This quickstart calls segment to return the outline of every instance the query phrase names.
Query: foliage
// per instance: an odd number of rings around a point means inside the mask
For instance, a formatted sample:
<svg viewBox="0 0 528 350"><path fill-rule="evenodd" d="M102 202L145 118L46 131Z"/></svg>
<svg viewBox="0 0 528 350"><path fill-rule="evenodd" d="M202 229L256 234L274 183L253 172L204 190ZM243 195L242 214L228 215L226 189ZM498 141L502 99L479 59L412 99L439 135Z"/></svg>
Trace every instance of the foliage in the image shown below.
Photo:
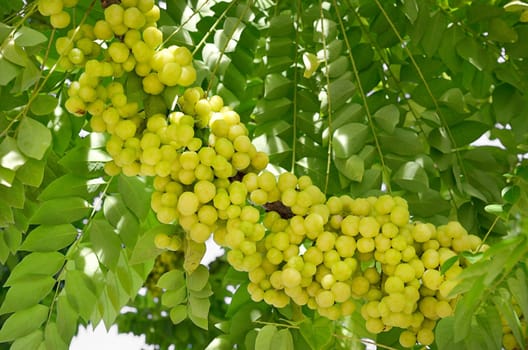
<svg viewBox="0 0 528 350"><path fill-rule="evenodd" d="M500 348L508 333L523 347L526 343L528 230L526 218L528 183L527 144L528 4L518 1L360 1L164 1L159 22L167 44L186 46L193 52L198 86L220 97L238 112L249 129L254 146L268 154L273 168L309 176L328 196L346 194L359 198L389 192L407 199L413 219L441 225L456 219L470 232L482 237L491 248L482 253L461 253L441 267L445 271L458 260L471 264L462 274L457 290L462 294L453 316L441 320L436 329L436 348ZM183 270L184 253L174 253L166 268L152 240L158 232L180 234L179 226L160 224L149 204L154 185L149 177L107 176L102 168L111 159L104 147L109 136L94 132L84 118L78 118L66 110L68 84L78 79L81 71L60 68L60 55L52 43L69 29L53 29L37 10L37 2L10 1L0 4L0 98L0 241L1 319L0 340L14 348L67 348L79 324L118 323L121 330L147 334L147 341L165 348L169 346L220 349L232 347L266 349L271 347L309 349L363 348L363 337L398 349L399 329L376 336L368 333L359 312L344 320L334 321L294 307L277 308L252 301L246 289L247 275L230 268L224 256L197 273ZM69 10L75 24L93 24L103 16L103 2L82 0ZM122 79L129 95L146 110L159 108L158 102L147 97L132 73ZM473 144L485 133L503 146ZM155 265L175 276L154 278ZM129 304L137 311L119 314L123 306ZM147 280L148 293L137 294ZM166 291L157 295L155 283Z"/></svg>

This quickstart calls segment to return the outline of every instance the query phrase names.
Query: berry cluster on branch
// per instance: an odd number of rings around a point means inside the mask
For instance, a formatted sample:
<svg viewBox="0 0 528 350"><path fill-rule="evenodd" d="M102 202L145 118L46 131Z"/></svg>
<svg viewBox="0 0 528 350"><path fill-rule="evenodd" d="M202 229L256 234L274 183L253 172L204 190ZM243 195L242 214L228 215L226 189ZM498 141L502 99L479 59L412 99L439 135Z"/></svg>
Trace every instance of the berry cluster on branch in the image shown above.
<svg viewBox="0 0 528 350"><path fill-rule="evenodd" d="M63 69L82 69L79 79L70 83L66 109L75 116L89 116L91 131L109 134L106 149L113 160L105 164L107 175L150 176L154 178L151 206L162 224L178 224L186 231L185 237L160 233L154 239L158 248L174 251L181 250L186 240L201 245L212 236L217 243L227 249L227 260L236 270L248 272L248 290L253 300L265 302L280 308L291 302L314 310L333 320L353 313L359 304L369 332L378 333L397 327L406 329L400 336L401 346L428 345L434 342L433 330L438 319L452 315L457 296L450 294L465 262L458 260L444 274L440 266L462 251L483 248L480 239L470 234L456 221L440 226L412 221L405 199L387 194L379 197L355 198L345 195L328 197L306 176L298 177L288 171L277 175L267 170L268 156L253 146L248 130L236 112L224 104L220 96L208 96L200 87L189 87L196 81L191 52L185 47L163 46L163 35L156 25L161 11L152 0L102 1L105 17L92 25L83 24L55 42ZM175 108L167 112L147 114L136 101L130 99L121 78L127 74L139 77L146 96L159 96L169 88L180 87ZM63 7L75 6L74 0L39 0L39 10L43 15L50 16L52 25L60 29L65 23Z"/></svg>

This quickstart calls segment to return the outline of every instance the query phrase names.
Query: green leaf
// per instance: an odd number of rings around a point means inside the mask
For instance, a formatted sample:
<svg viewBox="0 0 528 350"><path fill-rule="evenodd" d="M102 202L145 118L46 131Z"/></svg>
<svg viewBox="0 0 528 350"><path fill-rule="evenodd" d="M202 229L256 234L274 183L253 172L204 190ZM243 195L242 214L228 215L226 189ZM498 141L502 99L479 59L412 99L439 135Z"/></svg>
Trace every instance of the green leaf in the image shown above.
<svg viewBox="0 0 528 350"><path fill-rule="evenodd" d="M228 307L226 315L227 318L231 318L235 314L243 307L247 305L252 302L251 297L247 289L247 276L243 276L246 278L240 282L240 286L236 290L232 297L231 302ZM228 283L224 277L223 283L226 285ZM239 272L231 268L230 268L233 272Z"/></svg>
<svg viewBox="0 0 528 350"><path fill-rule="evenodd" d="M347 103L333 114L332 123L332 127L334 130L346 124L356 122L360 123L364 122L365 116L365 110L360 104L356 103Z"/></svg>
<svg viewBox="0 0 528 350"><path fill-rule="evenodd" d="M325 76L329 76L331 78L337 78L341 76L347 72L350 68L349 65L349 61L348 57L344 56L340 56L335 60L333 62L329 63L327 67L326 66L322 67L321 71ZM365 50L366 51L369 49Z"/></svg>
<svg viewBox="0 0 528 350"><path fill-rule="evenodd" d="M461 114L467 113L468 109L465 100L464 94L460 88L451 88L442 94L439 99L439 102L441 102L451 109Z"/></svg>
<svg viewBox="0 0 528 350"><path fill-rule="evenodd" d="M9 248L4 238L0 236L0 263L5 264L7 260L11 253ZM2 227L2 219L0 215L0 227ZM3 209L0 201L0 210Z"/></svg>
<svg viewBox="0 0 528 350"><path fill-rule="evenodd" d="M206 285L209 279L209 270L203 265L199 265L192 273L188 275L186 280L187 286L191 291L199 291L203 289Z"/></svg>
<svg viewBox="0 0 528 350"><path fill-rule="evenodd" d="M274 120L261 124L254 129L253 136L253 141L258 136L263 134L272 135L278 135L287 132L293 128L291 124L281 119L282 120Z"/></svg>
<svg viewBox="0 0 528 350"><path fill-rule="evenodd" d="M492 299L496 307L498 312L503 316L516 339L518 344L521 344L521 348L524 349L523 342L524 344L524 337L519 318L515 311L511 302L511 296L505 289L501 288L498 292Z"/></svg>
<svg viewBox="0 0 528 350"><path fill-rule="evenodd" d="M500 18L492 18L489 23L488 36L489 40L493 40L498 42L513 43L518 40L518 34L515 29L510 26L507 22Z"/></svg>
<svg viewBox="0 0 528 350"><path fill-rule="evenodd" d="M356 155L352 155L347 159L345 160L338 158L335 159L335 164L340 173L352 181L361 182L363 178L365 171L365 167L364 160L360 156Z"/></svg>
<svg viewBox="0 0 528 350"><path fill-rule="evenodd" d="M244 91L246 87L246 80L244 76L234 65L230 64L227 68L223 75L223 83L229 90L234 91Z"/></svg>
<svg viewBox="0 0 528 350"><path fill-rule="evenodd" d="M7 169L15 171L27 162L27 158L22 154L17 145L17 141L10 137L6 137L0 144L0 166ZM2 74L0 70L0 76Z"/></svg>
<svg viewBox="0 0 528 350"><path fill-rule="evenodd" d="M11 345L10 350L21 350L34 349L38 349L43 340L43 334L42 330L38 329L31 333L24 336L16 339Z"/></svg>
<svg viewBox="0 0 528 350"><path fill-rule="evenodd" d="M201 328L206 330L209 329L209 324L208 320L209 314L209 307L212 305L208 298L197 298L190 294L187 306L187 311L189 315L189 319L196 325Z"/></svg>
<svg viewBox="0 0 528 350"><path fill-rule="evenodd" d="M231 335L219 335L214 338L208 345L204 350L232 350L234 346L233 342L230 336ZM253 347L245 347L248 349L254 349L254 345Z"/></svg>
<svg viewBox="0 0 528 350"><path fill-rule="evenodd" d="M366 125L358 123L350 123L336 129L333 134L334 153L336 157L343 158L347 158L359 152L365 144L369 133Z"/></svg>
<svg viewBox="0 0 528 350"><path fill-rule="evenodd" d="M265 80L265 84L264 97L269 100L275 99L288 96L291 91L292 85L292 81L289 79L277 73L273 73L266 76Z"/></svg>
<svg viewBox="0 0 528 350"><path fill-rule="evenodd" d="M12 208L6 203L2 200L0 200L0 228L10 226L8 225L14 224L14 218Z"/></svg>
<svg viewBox="0 0 528 350"><path fill-rule="evenodd" d="M12 32L13 28L14 27L9 26L4 23L0 23L0 40L3 42L9 35Z"/></svg>
<svg viewBox="0 0 528 350"><path fill-rule="evenodd" d="M451 133L455 142L457 147L467 145L476 140L486 131L489 129L489 126L483 123L477 121L467 120L451 127Z"/></svg>
<svg viewBox="0 0 528 350"><path fill-rule="evenodd" d="M184 243L184 251L185 259L183 265L184 270L188 273L192 273L200 264L206 252L206 247L205 243L199 243L185 238Z"/></svg>
<svg viewBox="0 0 528 350"><path fill-rule="evenodd" d="M343 106L347 101L350 98L355 94L356 88L354 84L349 80L341 78L342 79L337 79L331 82L328 87L328 94L324 100L323 98L321 105L321 109L324 111L328 110L328 108L331 104L332 112L337 110Z"/></svg>
<svg viewBox="0 0 528 350"><path fill-rule="evenodd" d="M46 164L45 160L28 159L25 164L18 169L16 173L16 177L23 183L28 186L37 187L42 183L44 176L44 171Z"/></svg>
<svg viewBox="0 0 528 350"><path fill-rule="evenodd" d="M512 186L508 186L503 189L501 195L502 193L502 198L508 203L513 204L517 202L521 196L521 189L518 185L514 185Z"/></svg>
<svg viewBox="0 0 528 350"><path fill-rule="evenodd" d="M21 75L17 78L15 88L14 86L13 92L18 93L22 93L29 90L34 87L36 83L41 75L40 66L38 66L28 57L24 57L23 66L24 64L24 69Z"/></svg>
<svg viewBox="0 0 528 350"><path fill-rule="evenodd" d="M379 140L382 148L384 152L389 152L400 155L405 156L416 156L416 155L424 152L424 146L421 141L417 134L414 130L406 129L397 127L392 135L388 135L382 134L378 135Z"/></svg>
<svg viewBox="0 0 528 350"><path fill-rule="evenodd" d="M184 305L177 305L171 309L169 314L170 318L173 323L174 324L178 324L180 323L187 318L187 307Z"/></svg>
<svg viewBox="0 0 528 350"><path fill-rule="evenodd" d="M122 174L118 177L118 188L124 202L141 221L144 221L150 209L150 190L144 180L138 177L128 177Z"/></svg>
<svg viewBox="0 0 528 350"><path fill-rule="evenodd" d="M121 242L113 227L104 219L93 219L86 231L92 244L94 251L100 262L113 271L116 266L122 249L121 246Z"/></svg>
<svg viewBox="0 0 528 350"><path fill-rule="evenodd" d="M71 305L85 321L88 321L93 313L97 304L97 298L89 283L88 278L83 272L75 270L70 270L66 272L65 285L65 289L68 300Z"/></svg>
<svg viewBox="0 0 528 350"><path fill-rule="evenodd" d="M0 185L4 186L9 187L11 186L15 177L16 172L2 167L0 167Z"/></svg>
<svg viewBox="0 0 528 350"><path fill-rule="evenodd" d="M138 103L138 107L141 108L142 106L145 107L145 111L150 110L150 106L147 107L144 103L148 100L145 93L142 88L142 79L137 75L130 72L125 73L126 79L126 85L125 89L127 96L128 102L134 102ZM159 108L160 112L165 113L166 110L161 111L163 107L159 105L160 109ZM148 118L152 114L147 114ZM152 99L157 99L157 96Z"/></svg>
<svg viewBox="0 0 528 350"><path fill-rule="evenodd" d="M106 184L104 180L100 178L90 179L83 178L74 174L68 173L52 181L41 193L37 198L42 201L52 199L64 197L76 196L89 199L94 196L102 184Z"/></svg>
<svg viewBox="0 0 528 350"><path fill-rule="evenodd" d="M444 274L459 260L459 256L457 255L455 256L453 256L445 261L441 266L440 272L443 274Z"/></svg>
<svg viewBox="0 0 528 350"><path fill-rule="evenodd" d="M0 342L8 342L27 335L39 328L47 318L48 314L48 307L38 304L29 308L15 312L5 321L0 331Z"/></svg>
<svg viewBox="0 0 528 350"><path fill-rule="evenodd" d="M20 280L13 282L7 293L0 309L0 314L15 312L32 306L37 304L50 293L56 282L55 279L49 276L41 275L36 275L29 278Z"/></svg>
<svg viewBox="0 0 528 350"><path fill-rule="evenodd" d="M48 38L43 34L41 32L31 28L27 26L23 26L15 33L15 43L22 47L26 47L35 46L39 44L47 42Z"/></svg>
<svg viewBox="0 0 528 350"><path fill-rule="evenodd" d="M53 252L44 252L46 253L37 252L31 253L25 256L13 269L7 280L4 284L4 286L11 286L19 282L32 279L38 276L53 276L58 272L65 262L65 257L60 253L55 251Z"/></svg>
<svg viewBox="0 0 528 350"><path fill-rule="evenodd" d="M196 297L192 294L190 294L188 300L188 306L189 314L201 318L207 319L209 314L210 302L209 298L202 298Z"/></svg>
<svg viewBox="0 0 528 350"><path fill-rule="evenodd" d="M132 298L136 296L140 288L143 284L152 268L154 264L154 261L138 264L132 265L128 259L126 254L121 254L119 258L117 270L115 272L123 288L128 294Z"/></svg>
<svg viewBox="0 0 528 350"><path fill-rule="evenodd" d="M82 176L89 177L87 176L94 177L97 175L97 171L102 171L105 163L111 160L111 157L102 150L98 149L92 149L84 145L80 145L68 151L68 152L58 163L72 173Z"/></svg>
<svg viewBox="0 0 528 350"><path fill-rule="evenodd" d="M11 82L15 77L17 77L20 72L20 68L2 57L1 59L0 57L0 86L5 86Z"/></svg>
<svg viewBox="0 0 528 350"><path fill-rule="evenodd" d="M308 344L312 350L328 349L332 342L333 341L334 325L332 321L323 317L319 317L314 319L314 320L307 318L300 324L299 329L303 338Z"/></svg>
<svg viewBox="0 0 528 350"><path fill-rule="evenodd" d="M435 331L435 338L437 346L441 349L457 349L454 339L454 331L453 333L454 325L454 316L450 316L440 320L437 325ZM470 320L467 321L470 322Z"/></svg>
<svg viewBox="0 0 528 350"><path fill-rule="evenodd" d="M499 216L504 213L503 205L499 204L489 204L484 207L485 211L491 214L493 214Z"/></svg>
<svg viewBox="0 0 528 350"><path fill-rule="evenodd" d="M255 349L255 344L258 333L255 329L250 329L246 334L244 338L244 345L245 345L247 349Z"/></svg>
<svg viewBox="0 0 528 350"><path fill-rule="evenodd" d="M51 322L46 325L45 330L45 342L47 349L60 350L68 350L69 346L64 341L61 337L56 323L55 322Z"/></svg>
<svg viewBox="0 0 528 350"><path fill-rule="evenodd" d="M15 254L18 250L19 247L22 240L22 233L17 227L13 226L9 226L4 229L2 233L3 233L2 237L7 247L12 254Z"/></svg>
<svg viewBox="0 0 528 350"><path fill-rule="evenodd" d="M101 318L107 329L111 327L119 314L120 309L122 305L118 305L116 308L113 304L108 294L108 289L105 288L100 295L98 301L97 305L97 309L99 313Z"/></svg>
<svg viewBox="0 0 528 350"><path fill-rule="evenodd" d="M56 225L74 222L88 216L91 210L89 203L81 197L66 197L64 198L60 198L48 200L43 202L38 206L29 221L33 224Z"/></svg>
<svg viewBox="0 0 528 350"><path fill-rule="evenodd" d="M477 327L482 330L481 334L487 345L487 348L492 349L497 349L501 348L502 342L502 336L503 330L502 325L501 318L495 307L490 304L484 305L484 310L476 315Z"/></svg>
<svg viewBox="0 0 528 350"><path fill-rule="evenodd" d="M50 130L42 124L31 118L25 116L22 120L18 128L17 144L20 150L27 156L34 159L41 160L49 147L51 146L52 136Z"/></svg>
<svg viewBox="0 0 528 350"><path fill-rule="evenodd" d="M426 54L430 57L434 55L439 46L442 35L447 28L448 20L445 14L441 11L437 11L429 20L425 32L422 37L421 44L423 47Z"/></svg>
<svg viewBox="0 0 528 350"><path fill-rule="evenodd" d="M47 251L52 252L63 248L69 245L74 241L78 234L77 228L70 224L63 224L59 225L41 225L31 231L24 241L19 249L29 251Z"/></svg>
<svg viewBox="0 0 528 350"><path fill-rule="evenodd" d="M187 290L184 285L179 288L174 290L165 290L162 295L161 298L161 302L163 306L168 307L174 307L185 302L187 297Z"/></svg>
<svg viewBox="0 0 528 350"><path fill-rule="evenodd" d="M472 287L459 301L455 310L454 329L454 341L458 342L464 339L469 335L471 327L471 323L468 319L468 315L473 315L475 310L479 303L481 296L484 291L484 278L480 277L475 282Z"/></svg>
<svg viewBox="0 0 528 350"><path fill-rule="evenodd" d="M18 45L11 41L3 45L3 58L5 58L16 65L23 67L27 65L30 60L28 52ZM14 90L14 92L22 92L22 90Z"/></svg>
<svg viewBox="0 0 528 350"><path fill-rule="evenodd" d="M403 0L403 11L411 23L415 22L418 16L418 9L419 11L418 5L416 0Z"/></svg>
<svg viewBox="0 0 528 350"><path fill-rule="evenodd" d="M0 197L9 205L14 208L20 209L24 208L25 198L25 193L23 184L16 179L12 182L10 188L0 184Z"/></svg>
<svg viewBox="0 0 528 350"><path fill-rule="evenodd" d="M392 180L397 184L404 189L414 192L422 192L426 191L429 187L429 179L427 174L419 161L412 161L411 162L407 162L400 167L394 175Z"/></svg>
<svg viewBox="0 0 528 350"><path fill-rule="evenodd" d="M51 114L55 109L57 107L58 101L57 97L47 94L39 94L33 101L30 107L31 112L35 115L40 116Z"/></svg>
<svg viewBox="0 0 528 350"><path fill-rule="evenodd" d="M517 268L514 277L510 277L507 282L511 293L517 302L521 309L523 315L528 315L528 292L527 277L525 271L521 268Z"/></svg>
<svg viewBox="0 0 528 350"><path fill-rule="evenodd" d="M518 0L513 0L504 5L504 8L506 12L521 12L525 10L528 10L528 3Z"/></svg>
<svg viewBox="0 0 528 350"><path fill-rule="evenodd" d="M456 50L459 55L474 66L481 71L485 69L488 65L488 60L487 53L483 47L479 43L476 39L467 36L461 40L460 40L456 46Z"/></svg>
<svg viewBox="0 0 528 350"><path fill-rule="evenodd" d="M171 290L179 289L180 287L185 286L184 272L180 270L175 269L166 272L160 277L157 283L157 286L164 289Z"/></svg>
<svg viewBox="0 0 528 350"><path fill-rule="evenodd" d="M382 173L380 169L374 167L369 169L366 169L364 173L362 182L358 183L352 183L350 186L350 194L356 197L363 197L368 196L369 191L377 191L381 187L382 179Z"/></svg>
<svg viewBox="0 0 528 350"><path fill-rule="evenodd" d="M286 115L290 110L292 105L292 101L284 96L280 98L271 100L264 99L260 99L257 103L254 110L255 120L260 124L272 120L276 120L278 116Z"/></svg>
<svg viewBox="0 0 528 350"><path fill-rule="evenodd" d="M164 98L159 95L148 95L143 101L145 113L148 118L158 113L165 114L167 113L167 105ZM138 91L142 91L142 87L138 86ZM131 80L130 77L127 82ZM133 99L128 98L132 101ZM141 84L141 82L138 83Z"/></svg>
<svg viewBox="0 0 528 350"><path fill-rule="evenodd" d="M283 156L291 151L291 147L280 137L276 135L264 134L254 138L252 141L253 145L260 151L267 153L271 157L275 156L278 157L279 155Z"/></svg>
<svg viewBox="0 0 528 350"><path fill-rule="evenodd" d="M258 333L258 334L255 341L255 350L268 350L273 349L272 346L272 341L274 336L277 332L277 327L273 325L265 325Z"/></svg>
<svg viewBox="0 0 528 350"><path fill-rule="evenodd" d="M53 116L50 116L50 121L48 125L52 133L53 139L53 149L57 155L61 156L71 147L70 143L74 132L72 122L72 117L70 117L65 109L61 108L57 108L54 112Z"/></svg>
<svg viewBox="0 0 528 350"><path fill-rule="evenodd" d="M194 296L198 298L205 298L209 297L214 294L213 290L210 283L209 283L207 284L206 284L204 288L203 288L199 291L191 291Z"/></svg>
<svg viewBox="0 0 528 350"><path fill-rule="evenodd" d="M270 349L293 350L294 350L294 344L292 336L290 332L290 330L285 328L280 330L273 335L272 341Z"/></svg>
<svg viewBox="0 0 528 350"><path fill-rule="evenodd" d="M154 239L157 234L160 233L170 234L174 232L176 226L172 225L160 225L149 230L141 235L138 239L134 247L130 257L130 263L134 265L135 264L142 263L148 261L157 257L163 250L156 247L154 243Z"/></svg>
<svg viewBox="0 0 528 350"><path fill-rule="evenodd" d="M391 104L381 107L373 116L375 121L379 127L387 133L392 134L396 126L398 125L400 116L400 112L396 105Z"/></svg>
<svg viewBox="0 0 528 350"><path fill-rule="evenodd" d="M117 275L117 274L112 271L108 271L106 275L106 287L105 289L107 293L107 297L115 309L119 311L121 308L129 299L128 295L121 284Z"/></svg>
<svg viewBox="0 0 528 350"><path fill-rule="evenodd" d="M125 205L119 195L113 195L111 196L107 196L104 201L103 208L104 215L108 220L108 222L114 226L119 234L120 238L127 248L135 247L140 232L140 228L138 220L135 215L131 213L129 209ZM150 247L152 245L146 245Z"/></svg>
<svg viewBox="0 0 528 350"><path fill-rule="evenodd" d="M60 333L62 338L66 343L70 343L71 340L77 331L77 326L78 314L76 310L72 307L68 300L67 296L63 292L57 299L57 316L56 321L59 333Z"/></svg>

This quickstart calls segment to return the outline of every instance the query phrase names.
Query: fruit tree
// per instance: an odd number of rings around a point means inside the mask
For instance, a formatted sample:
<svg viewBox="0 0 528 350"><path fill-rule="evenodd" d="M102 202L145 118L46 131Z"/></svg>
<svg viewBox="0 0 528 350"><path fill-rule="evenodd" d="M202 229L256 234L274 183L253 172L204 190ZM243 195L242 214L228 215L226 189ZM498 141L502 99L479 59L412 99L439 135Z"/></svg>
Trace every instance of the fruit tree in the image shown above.
<svg viewBox="0 0 528 350"><path fill-rule="evenodd" d="M0 318L0 347L8 349L67 349L80 324L118 325L120 331L146 335L146 341L160 349L363 349L368 345L389 349L526 349L528 342L528 2L513 0L346 0L304 1L236 0L13 0L0 2ZM215 246L223 253L207 265L204 260Z"/></svg>

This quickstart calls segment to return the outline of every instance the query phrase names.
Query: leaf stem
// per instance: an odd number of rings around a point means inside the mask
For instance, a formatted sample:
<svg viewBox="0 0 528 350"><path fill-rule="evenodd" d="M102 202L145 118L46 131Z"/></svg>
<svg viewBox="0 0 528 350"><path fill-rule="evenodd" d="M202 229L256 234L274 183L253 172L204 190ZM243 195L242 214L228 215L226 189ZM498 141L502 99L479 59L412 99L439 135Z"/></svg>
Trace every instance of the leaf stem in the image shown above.
<svg viewBox="0 0 528 350"><path fill-rule="evenodd" d="M322 34L323 55L323 59L325 67L326 90L327 96L328 127L328 141L327 160L325 178L323 193L328 193L328 186L330 177L330 173L332 161L333 141L332 118L333 114L332 107L332 100L330 90L330 83L329 68L327 52L327 46L326 39L324 33L324 19L323 6L322 1L319 1L319 6L321 25L320 29Z"/></svg>
<svg viewBox="0 0 528 350"><path fill-rule="evenodd" d="M479 246L478 247L477 252L481 251L482 248L486 241L496 225L500 218L501 217L497 216L496 217L483 238Z"/></svg>
<svg viewBox="0 0 528 350"><path fill-rule="evenodd" d="M297 113L297 109L298 75L298 68L297 64L299 57L299 50L295 50L295 57L293 71L293 83L294 87L293 96L293 112L292 119L293 117L292 126L292 147L291 168L290 170L293 174L295 171L296 158L297 144L297 120L298 116ZM296 21L297 27L295 33L295 45L298 46L299 42L299 34L301 26L301 16L296 16ZM302 13L302 4L301 0L296 1L297 14Z"/></svg>
<svg viewBox="0 0 528 350"><path fill-rule="evenodd" d="M257 320L253 322L255 323L265 325L271 325L279 327L289 328L294 329L299 329L299 326L284 324L285 323L280 323L264 321Z"/></svg>

